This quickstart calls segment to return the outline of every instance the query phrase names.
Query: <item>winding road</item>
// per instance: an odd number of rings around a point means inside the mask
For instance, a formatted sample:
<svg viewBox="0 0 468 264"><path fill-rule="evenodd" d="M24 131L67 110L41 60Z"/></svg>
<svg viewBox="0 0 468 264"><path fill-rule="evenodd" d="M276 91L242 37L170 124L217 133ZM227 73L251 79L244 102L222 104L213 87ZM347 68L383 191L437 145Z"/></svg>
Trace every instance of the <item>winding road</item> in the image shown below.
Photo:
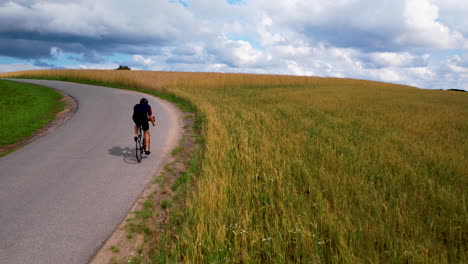
<svg viewBox="0 0 468 264"><path fill-rule="evenodd" d="M171 104L158 98L131 91L64 82L41 80L20 80L26 82L51 87L71 95L78 101L78 109L75 115L54 131L40 138L18 150L0 159L0 263L19 264L87 263L125 217L139 196L152 179L153 175L162 168L171 151L176 145L182 133L181 113ZM148 99L156 118L157 126L151 128L151 155L144 158L139 165L134 156L133 127L132 115L133 107L143 95Z"/></svg>

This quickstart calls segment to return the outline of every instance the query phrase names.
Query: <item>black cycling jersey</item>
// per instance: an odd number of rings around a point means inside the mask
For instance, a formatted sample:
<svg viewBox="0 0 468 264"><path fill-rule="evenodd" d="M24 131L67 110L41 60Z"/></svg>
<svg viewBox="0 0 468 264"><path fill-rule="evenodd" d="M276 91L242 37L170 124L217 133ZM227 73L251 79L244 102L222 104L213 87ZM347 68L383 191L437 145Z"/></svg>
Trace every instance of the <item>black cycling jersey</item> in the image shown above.
<svg viewBox="0 0 468 264"><path fill-rule="evenodd" d="M149 126L148 122L149 120L149 116L152 115L152 110L149 104L137 104L134 106L134 110L132 118L136 125L140 125L142 126L144 131L148 130Z"/></svg>
<svg viewBox="0 0 468 264"><path fill-rule="evenodd" d="M150 105L146 104L136 104L134 107L134 115L144 116L148 116L152 115L152 110Z"/></svg>

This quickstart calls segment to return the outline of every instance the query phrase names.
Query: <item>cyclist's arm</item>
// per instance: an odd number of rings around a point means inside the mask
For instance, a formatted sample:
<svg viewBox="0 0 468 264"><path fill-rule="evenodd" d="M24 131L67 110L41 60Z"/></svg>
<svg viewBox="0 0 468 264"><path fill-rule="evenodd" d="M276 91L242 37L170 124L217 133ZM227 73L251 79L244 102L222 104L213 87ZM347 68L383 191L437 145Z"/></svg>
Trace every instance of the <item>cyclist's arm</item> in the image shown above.
<svg viewBox="0 0 468 264"><path fill-rule="evenodd" d="M153 125L154 127L156 123L153 114L152 116L152 111L151 106L148 105L148 114L149 118Z"/></svg>
<svg viewBox="0 0 468 264"><path fill-rule="evenodd" d="M153 125L154 127L156 124L156 123L155 119L153 115L150 115L149 118Z"/></svg>

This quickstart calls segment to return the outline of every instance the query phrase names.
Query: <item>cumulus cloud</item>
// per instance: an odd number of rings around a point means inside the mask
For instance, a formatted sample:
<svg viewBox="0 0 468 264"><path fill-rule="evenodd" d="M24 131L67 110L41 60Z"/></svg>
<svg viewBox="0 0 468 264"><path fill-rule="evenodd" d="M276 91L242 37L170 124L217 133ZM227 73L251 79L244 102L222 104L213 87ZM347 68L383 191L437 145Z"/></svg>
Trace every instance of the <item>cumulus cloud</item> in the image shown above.
<svg viewBox="0 0 468 264"><path fill-rule="evenodd" d="M140 55L134 55L133 57L133 61L144 66L150 66L154 64L155 64L155 62L151 57L145 58L144 56Z"/></svg>
<svg viewBox="0 0 468 264"><path fill-rule="evenodd" d="M70 2L54 1L27 1L15 2L11 1L0 3L0 36L9 40L9 45L14 46L23 41L36 42L40 45L41 49L34 49L20 46L15 50L9 49L3 41L0 45L0 55L15 56L22 52L33 53L37 57L48 57L51 46L60 46L64 51L82 52L92 49L104 52L111 50L119 50L119 47L131 45L142 46L146 45L157 46L165 45L184 39L186 35L186 30L190 30L195 23L191 22L192 14L179 4L165 1L156 2L148 0L140 1L136 4L128 1L113 1L107 0L97 1L83 0Z"/></svg>
<svg viewBox="0 0 468 264"><path fill-rule="evenodd" d="M369 51L391 51L422 47L434 49L455 48L465 47L467 39L456 27L451 28L440 21L439 7L428 0L383 0L379 1L367 0L360 1L346 0L333 1L311 0L298 0L294 1L283 1L264 9L264 13L270 18L275 18L276 28L284 32L284 27L293 32L302 33L303 37L313 42L325 42L331 45L341 47L351 47ZM261 8L271 1L259 0L255 2L257 8ZM464 18L461 14L458 18Z"/></svg>
<svg viewBox="0 0 468 264"><path fill-rule="evenodd" d="M468 14L468 1L462 0L431 0L438 8L439 12L439 19L444 25L457 31L464 35L466 37L468 34L468 19L466 19L466 14Z"/></svg>
<svg viewBox="0 0 468 264"><path fill-rule="evenodd" d="M115 63L107 63L95 64L91 64L87 63L89 64L81 64L77 67L74 65L63 66L65 67L63 68L71 68L88 69L116 69L119 65Z"/></svg>
<svg viewBox="0 0 468 264"><path fill-rule="evenodd" d="M214 44L208 47L210 53L216 55L220 60L222 62L232 67L247 67L257 65L264 65L268 63L269 57L265 55L262 51L255 49L250 42L241 40L231 40L221 36L217 40Z"/></svg>
<svg viewBox="0 0 468 264"><path fill-rule="evenodd" d="M373 52L368 54L364 54L360 56L363 61L367 63L367 67L373 68L374 67L378 68L387 67L424 67L428 65L430 54L417 55L406 52Z"/></svg>
<svg viewBox="0 0 468 264"><path fill-rule="evenodd" d="M52 47L51 47L50 51L50 55L55 58L61 58L63 55L63 51L59 48L54 46Z"/></svg>
<svg viewBox="0 0 468 264"><path fill-rule="evenodd" d="M0 11L2 23L0 29L4 32L13 31L23 33L40 33L45 35L78 36L82 38L101 39L109 37L125 43L139 41L163 40L181 37L183 27L190 29L191 14L177 4L164 1L156 2L148 0L140 1L136 4L128 1L112 1L108 0L96 1L87 0L73 1L53 1L32 1L28 4L8 1L0 6Z"/></svg>
<svg viewBox="0 0 468 264"><path fill-rule="evenodd" d="M461 33L455 30L451 30L448 26L438 22L439 16L439 8L434 4L427 0L407 0L405 7L404 14L406 31L399 36L398 41L404 44L410 44L418 46L427 46L431 48L444 48L448 49L459 48L463 48L467 41Z"/></svg>
<svg viewBox="0 0 468 264"><path fill-rule="evenodd" d="M468 30L468 2L464 0L333 0L298 0L290 1L268 0L231 1L193 0L180 1L172 0L164 1L142 0L137 2L110 0L78 0L74 1L52 0L0 0L0 55L31 61L30 65L52 66L55 60L65 67L94 68L115 67L113 56L117 54L127 54L128 61L122 62L135 69L268 73L362 78L402 83L428 88L439 88L443 85L458 88L468 83L467 70ZM439 54L449 54L451 58L435 55L435 51Z"/></svg>

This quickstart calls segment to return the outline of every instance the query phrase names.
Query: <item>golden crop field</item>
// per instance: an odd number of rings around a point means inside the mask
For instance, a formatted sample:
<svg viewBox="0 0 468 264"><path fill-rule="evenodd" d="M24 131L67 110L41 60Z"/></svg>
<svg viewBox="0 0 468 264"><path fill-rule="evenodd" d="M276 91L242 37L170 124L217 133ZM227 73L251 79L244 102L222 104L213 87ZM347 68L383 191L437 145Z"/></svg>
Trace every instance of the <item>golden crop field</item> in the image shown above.
<svg viewBox="0 0 468 264"><path fill-rule="evenodd" d="M124 71L54 70L25 72L0 75L88 80L156 90L178 95L193 103L203 117L202 130L204 153L190 192L179 215L172 224L176 231L165 238L163 247L155 245L153 262L214 263L464 263L468 257L468 225L467 202L468 178L468 93L416 89L412 87L352 79L236 74Z"/></svg>

